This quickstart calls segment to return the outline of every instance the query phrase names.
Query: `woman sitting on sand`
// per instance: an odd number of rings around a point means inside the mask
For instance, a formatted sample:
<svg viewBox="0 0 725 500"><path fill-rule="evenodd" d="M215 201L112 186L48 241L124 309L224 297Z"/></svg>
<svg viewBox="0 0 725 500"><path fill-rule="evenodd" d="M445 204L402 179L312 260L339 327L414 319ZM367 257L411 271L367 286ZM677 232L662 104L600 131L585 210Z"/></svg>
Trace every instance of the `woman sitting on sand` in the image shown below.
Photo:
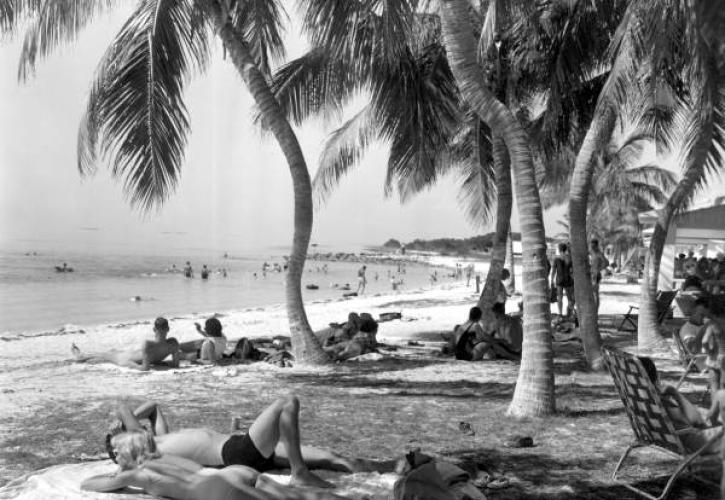
<svg viewBox="0 0 725 500"><path fill-rule="evenodd" d="M140 488L152 495L180 500L204 499L209 500L272 500L276 499L301 500L340 500L345 498L328 492L314 491L300 491L280 485L270 478L248 467L240 465L232 465L220 469L206 468L189 459L159 453L153 436L147 430L132 430L114 436L110 441L120 470L116 474L92 476L81 483L81 489L98 492L109 492L128 487Z"/></svg>
<svg viewBox="0 0 725 500"><path fill-rule="evenodd" d="M184 353L184 359L195 361L204 364L213 364L223 358L227 343L227 338L222 332L222 326L220 322L217 318L212 317L206 320L204 330L199 323L195 323L196 331L205 338L201 340L192 341L181 343L179 346L180 351Z"/></svg>

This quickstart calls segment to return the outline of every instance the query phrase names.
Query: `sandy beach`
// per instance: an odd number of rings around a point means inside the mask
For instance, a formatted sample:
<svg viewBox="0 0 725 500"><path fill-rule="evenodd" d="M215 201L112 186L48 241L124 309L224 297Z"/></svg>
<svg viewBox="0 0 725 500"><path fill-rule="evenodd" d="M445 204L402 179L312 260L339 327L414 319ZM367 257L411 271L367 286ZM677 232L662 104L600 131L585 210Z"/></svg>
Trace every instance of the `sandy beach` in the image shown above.
<svg viewBox="0 0 725 500"><path fill-rule="evenodd" d="M4 339L1 352L0 391L0 484L51 465L103 458L100 441L114 406L120 401L135 403L149 398L166 405L173 426L207 426L226 430L231 415L238 415L249 425L257 412L276 397L293 391L302 398L302 440L348 453L376 458L394 457L415 446L455 461L477 460L481 467L506 471L516 488L488 494L489 498L525 498L534 484L540 494L572 493L572 476L596 489L610 487L607 471L632 435L608 374L585 372L578 341L556 342L558 416L548 419L517 422L502 418L516 382L518 364L502 361L468 363L437 355L446 332L463 320L477 296L473 287L457 281L423 289L336 300L313 301L305 305L313 329L344 320L349 312L402 312L402 319L379 324L378 341L398 348L372 360L347 362L323 368L281 368L262 363L218 367L183 365L179 368L140 373L106 364L90 365L72 363L69 349L72 342L88 352L136 343L150 335L150 320L126 325L88 327L58 334ZM285 308L279 305L218 312L229 340L288 334ZM614 332L619 319L637 299L638 286L614 278L603 283L601 321L605 343L632 347L632 335ZM193 323L205 315L171 318L171 333L182 341L196 338ZM525 454L504 449L506 438L516 434L532 435L538 446ZM585 442L593 454L585 462L571 457L570 449L578 442ZM556 459L560 470L546 481L532 472ZM463 436L456 427L459 421L470 422L476 431L475 437ZM665 374L679 370L674 357L659 361ZM700 390L705 381L694 378L684 384L684 391ZM577 426L588 427L586 438L578 435ZM516 310L517 297L508 301L508 310ZM668 463L654 456L655 469ZM608 440L599 439L600 432L608 432Z"/></svg>

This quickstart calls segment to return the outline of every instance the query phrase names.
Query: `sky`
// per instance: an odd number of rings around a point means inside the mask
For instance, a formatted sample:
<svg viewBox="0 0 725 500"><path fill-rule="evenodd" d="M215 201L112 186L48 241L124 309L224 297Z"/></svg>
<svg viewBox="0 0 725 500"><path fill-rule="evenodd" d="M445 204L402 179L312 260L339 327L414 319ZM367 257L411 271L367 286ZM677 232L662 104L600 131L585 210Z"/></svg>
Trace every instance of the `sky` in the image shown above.
<svg viewBox="0 0 725 500"><path fill-rule="evenodd" d="M253 100L229 61L221 58L218 49L208 72L195 78L187 88L186 99L192 129L177 190L161 209L145 214L133 209L123 195L121 183L113 179L103 164L93 177L81 178L76 168L76 135L95 67L130 11L129 7L99 18L78 39L41 62L34 78L22 85L16 79L20 40L5 41L0 48L0 244L28 248L37 245L163 250L167 246L212 248L220 251L290 245L292 235L293 197L289 170L273 137L261 133L252 120ZM334 246L380 244L392 237L406 242L416 238L467 237L489 231L491 227L474 227L468 223L457 201L456 178L445 178L430 190L401 206L397 196L387 199L382 195L388 146L376 143L356 170L345 177L326 203L315 210L312 243ZM296 130L312 176L325 140L336 124L313 121ZM303 54L307 45L294 24L286 35L287 59ZM555 234L563 207L546 213L547 234ZM517 213L513 215L513 229L518 228Z"/></svg>

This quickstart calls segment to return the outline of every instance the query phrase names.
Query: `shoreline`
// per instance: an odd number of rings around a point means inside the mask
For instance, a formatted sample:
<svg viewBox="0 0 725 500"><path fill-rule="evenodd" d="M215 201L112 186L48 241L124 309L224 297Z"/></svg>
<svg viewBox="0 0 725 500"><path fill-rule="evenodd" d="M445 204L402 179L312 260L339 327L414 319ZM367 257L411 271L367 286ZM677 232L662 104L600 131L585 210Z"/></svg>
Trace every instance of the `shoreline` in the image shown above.
<svg viewBox="0 0 725 500"><path fill-rule="evenodd" d="M214 315L226 316L256 310L285 307L283 295L278 300L243 307L223 304L221 309L213 309L208 303L163 310L157 315L149 314L148 308L153 305L155 298L147 299L142 303L146 310L85 321L72 318L43 326L24 328L10 328L0 331L0 346L4 342L16 341L27 338L61 336L104 328L121 329L130 326L150 324L158 315L163 315L170 320L196 320ZM413 253L406 255L384 251L362 251L357 253L351 252L320 253L308 255L303 276L303 290L306 280L320 280L320 276L309 274L317 262L336 262L350 265L367 263L371 265L392 266L401 263L422 268L455 269L457 262L464 262L454 257L442 256L432 253ZM412 288L395 291L387 287L381 291L379 285L372 296L394 295L401 293L430 290L432 285L415 282ZM327 297L323 298L305 297L305 306L322 302L351 300L344 297L329 297L330 291L323 284ZM443 276L433 287L454 283L448 276ZM489 263L477 261L476 272L486 271ZM386 282L385 276L381 276L381 282Z"/></svg>

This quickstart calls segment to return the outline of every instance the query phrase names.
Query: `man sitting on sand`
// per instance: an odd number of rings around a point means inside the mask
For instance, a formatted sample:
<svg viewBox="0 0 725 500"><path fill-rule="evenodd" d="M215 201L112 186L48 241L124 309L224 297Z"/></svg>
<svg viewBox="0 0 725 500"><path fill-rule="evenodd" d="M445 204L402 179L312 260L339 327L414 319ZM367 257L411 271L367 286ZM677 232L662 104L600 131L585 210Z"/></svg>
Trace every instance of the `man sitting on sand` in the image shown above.
<svg viewBox="0 0 725 500"><path fill-rule="evenodd" d="M334 487L333 485L310 472L311 468L350 472L372 471L387 472L394 470L395 461L375 461L347 458L332 452L300 444L299 419L299 400L295 395L278 399L266 408L254 421L246 432L238 433L238 417L232 420L232 434L221 433L205 428L191 428L169 431L168 424L159 406L151 402L145 403L134 411L123 405L118 410L119 421L113 424L106 438L107 449L114 433L143 429L139 420L146 418L150 421L158 450L163 455L171 455L188 459L205 466L216 467L239 465L250 467L260 472L281 468L289 468L292 476L290 486ZM112 457L113 449L108 449Z"/></svg>
<svg viewBox="0 0 725 500"><path fill-rule="evenodd" d="M222 326L220 322L217 318L212 317L206 320L204 330L199 323L195 323L196 331L205 338L201 340L190 341L181 343L179 347L184 359L195 361L202 364L213 364L223 358L227 343L227 338L222 332Z"/></svg>
<svg viewBox="0 0 725 500"><path fill-rule="evenodd" d="M74 343L71 347L71 351L77 362L86 362L97 363L108 362L125 367L144 371L148 371L152 365L161 365L164 359L171 355L170 367L179 367L179 342L174 338L167 338L169 327L168 321L162 317L155 319L154 328L154 340L144 340L140 347L123 349L114 349L103 353L83 354Z"/></svg>

